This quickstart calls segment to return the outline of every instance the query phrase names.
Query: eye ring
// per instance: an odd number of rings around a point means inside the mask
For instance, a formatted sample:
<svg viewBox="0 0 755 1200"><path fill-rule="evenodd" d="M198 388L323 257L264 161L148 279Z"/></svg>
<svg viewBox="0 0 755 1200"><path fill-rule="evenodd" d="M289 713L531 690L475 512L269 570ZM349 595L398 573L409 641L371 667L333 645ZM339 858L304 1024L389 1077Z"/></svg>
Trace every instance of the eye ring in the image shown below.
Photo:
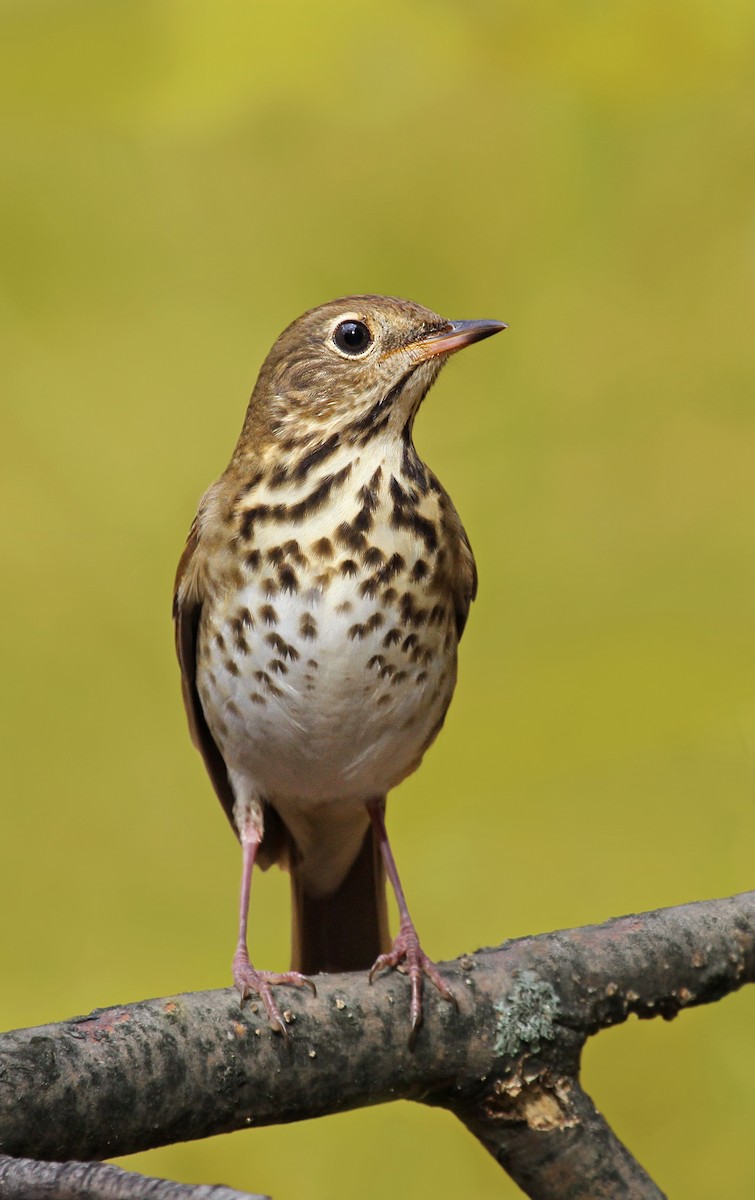
<svg viewBox="0 0 755 1200"><path fill-rule="evenodd" d="M364 321L353 318L349 318L340 322L335 328L332 338L334 346L342 355L353 358L364 356L371 348L374 340L371 331Z"/></svg>

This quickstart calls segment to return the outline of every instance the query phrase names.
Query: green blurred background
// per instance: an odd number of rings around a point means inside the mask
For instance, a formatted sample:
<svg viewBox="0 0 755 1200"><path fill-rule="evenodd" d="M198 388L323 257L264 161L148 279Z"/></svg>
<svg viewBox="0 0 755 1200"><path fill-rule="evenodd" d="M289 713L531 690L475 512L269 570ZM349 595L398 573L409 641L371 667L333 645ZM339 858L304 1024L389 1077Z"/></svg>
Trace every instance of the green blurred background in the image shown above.
<svg viewBox="0 0 755 1200"><path fill-rule="evenodd" d="M753 412L755 263L755 8L746 0L582 2L255 3L251 0L4 0L0 5L2 321L2 760L4 803L0 857L3 955L1 1025L31 1025L118 1002L229 983L240 856L185 729L169 615L172 574L199 496L228 460L259 363L282 327L307 307L345 292L376 291L409 296L452 317L503 317L510 331L451 364L421 414L416 441L457 502L476 550L482 583L463 646L459 688L444 733L419 772L391 798L388 824L425 946L441 959L510 937L753 887L755 704ZM600 1037L586 1050L585 1084L622 1137L672 1195L752 1197L755 995L745 993L670 1024L634 1022ZM316 1122L177 1146L128 1160L141 1170L313 1199L352 1195L514 1196L520 1194L458 1123L444 1113L401 1103ZM255 884L252 950L261 966L284 967L289 948L287 879L271 872Z"/></svg>

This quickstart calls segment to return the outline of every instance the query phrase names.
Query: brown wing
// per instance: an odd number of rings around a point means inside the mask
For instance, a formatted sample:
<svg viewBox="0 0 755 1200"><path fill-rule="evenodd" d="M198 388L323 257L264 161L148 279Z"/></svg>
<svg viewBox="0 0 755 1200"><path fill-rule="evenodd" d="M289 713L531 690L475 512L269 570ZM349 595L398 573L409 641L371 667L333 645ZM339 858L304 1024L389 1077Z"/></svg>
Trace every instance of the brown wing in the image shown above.
<svg viewBox="0 0 755 1200"><path fill-rule="evenodd" d="M470 607L477 594L478 578L474 556L465 530L452 502L448 498L447 522L455 548L452 586L458 639L461 639L467 620Z"/></svg>
<svg viewBox="0 0 755 1200"><path fill-rule="evenodd" d="M204 716L196 684L196 660L198 631L202 608L203 596L197 561L197 552L199 544L199 526L197 517L192 526L177 571L174 590L173 611L176 650L182 676L182 692L192 741L201 754L213 785L234 831L237 832L233 819L234 796L222 755L213 739Z"/></svg>
<svg viewBox="0 0 755 1200"><path fill-rule="evenodd" d="M199 563L200 521L202 507L191 528L184 551L178 565L174 589L173 610L176 650L181 672L183 698L192 740L202 757L214 788L234 832L238 838L238 831L233 819L234 795L222 754L214 740L206 721L196 686L196 660L198 632L204 596ZM290 835L275 811L267 805L265 812L265 831L257 861L264 870L275 861L285 868L293 854Z"/></svg>

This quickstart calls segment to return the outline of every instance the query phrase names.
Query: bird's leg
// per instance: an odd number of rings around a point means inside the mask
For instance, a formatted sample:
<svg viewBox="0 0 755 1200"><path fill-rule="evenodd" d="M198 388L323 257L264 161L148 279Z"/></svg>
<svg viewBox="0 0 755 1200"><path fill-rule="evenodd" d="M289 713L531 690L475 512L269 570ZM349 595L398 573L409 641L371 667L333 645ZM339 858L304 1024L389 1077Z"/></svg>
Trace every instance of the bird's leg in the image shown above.
<svg viewBox="0 0 755 1200"><path fill-rule="evenodd" d="M281 1032L288 1040L288 1030L281 1011L272 994L272 985L283 985L306 986L316 995L315 985L309 978L297 972L276 973L258 970L252 966L249 956L247 941L247 931L252 873L261 838L260 824L247 817L241 824L242 872L239 917L238 940L232 966L234 984L239 992L242 1007L250 993L256 993L264 1003L272 1029Z"/></svg>
<svg viewBox="0 0 755 1200"><path fill-rule="evenodd" d="M371 982L377 972L385 968L395 968L405 960L411 985L411 1002L410 1007L411 1027L409 1046L413 1048L423 1019L422 1000L422 983L423 975L427 977L443 997L458 1009L456 998L444 982L434 962L430 960L421 947L416 929L409 912L386 830L384 817L385 801L381 799L368 804L367 808L380 848L388 877L395 893L400 915L400 926L391 951L380 955L374 963L369 976Z"/></svg>

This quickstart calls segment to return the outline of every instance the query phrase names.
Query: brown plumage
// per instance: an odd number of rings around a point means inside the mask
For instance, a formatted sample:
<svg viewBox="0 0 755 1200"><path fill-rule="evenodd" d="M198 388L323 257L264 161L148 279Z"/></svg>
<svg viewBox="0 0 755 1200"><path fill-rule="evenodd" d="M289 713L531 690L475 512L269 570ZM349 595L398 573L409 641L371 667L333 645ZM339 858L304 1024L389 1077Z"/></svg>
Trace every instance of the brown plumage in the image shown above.
<svg viewBox="0 0 755 1200"><path fill-rule="evenodd" d="M390 851L383 819L386 793L415 768L442 725L456 679L456 650L476 588L475 564L467 538L450 497L417 455L412 439L413 420L447 355L505 327L497 322L450 322L415 304L386 297L357 295L306 312L281 335L263 364L234 454L224 474L204 495L178 567L174 602L176 642L190 731L243 851L241 908L233 978L242 996L259 993L275 1028L286 1029L271 986L310 983L300 972L393 966L406 959L412 986L412 1036L421 1023L421 979L426 974L448 1000L453 998L419 945ZM249 889L254 862L287 866L292 875L294 970L279 976L254 969L249 960L245 936ZM400 932L389 950L384 880L386 870L398 897L401 920Z"/></svg>

